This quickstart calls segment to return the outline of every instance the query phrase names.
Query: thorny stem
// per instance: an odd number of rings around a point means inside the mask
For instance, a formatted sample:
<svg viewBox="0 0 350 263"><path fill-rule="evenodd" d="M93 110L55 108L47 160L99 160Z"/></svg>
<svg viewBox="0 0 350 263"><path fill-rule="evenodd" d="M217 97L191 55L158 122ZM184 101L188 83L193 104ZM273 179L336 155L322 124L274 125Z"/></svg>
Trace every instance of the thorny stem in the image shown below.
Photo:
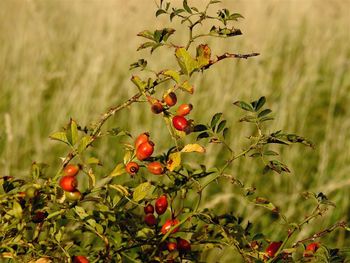
<svg viewBox="0 0 350 263"><path fill-rule="evenodd" d="M275 254L275 256L267 261L267 263L271 263L275 261L278 257L278 256L281 252L289 240L297 230L301 228L304 224L306 224L311 220L315 218L321 214L320 208L318 204L317 206L313 212L296 226L295 226L290 230L289 230L288 234L283 241L281 245ZM344 227L347 225L343 222L341 222L337 224L331 227L332 230L327 232L328 229L325 230L320 233L327 233L332 231L336 228L339 227ZM294 247L299 243L303 241L302 239L302 241L298 241L293 247ZM334 226L335 226L337 227L334 228Z"/></svg>

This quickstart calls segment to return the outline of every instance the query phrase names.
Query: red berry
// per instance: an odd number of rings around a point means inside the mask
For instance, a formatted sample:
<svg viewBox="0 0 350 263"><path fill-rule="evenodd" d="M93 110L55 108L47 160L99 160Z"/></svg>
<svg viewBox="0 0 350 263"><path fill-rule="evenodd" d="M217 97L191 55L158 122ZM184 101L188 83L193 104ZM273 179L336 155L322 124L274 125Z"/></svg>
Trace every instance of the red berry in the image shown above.
<svg viewBox="0 0 350 263"><path fill-rule="evenodd" d="M181 238L177 238L177 246L179 251L182 252L186 252L191 250L191 247L190 242L189 242L186 240Z"/></svg>
<svg viewBox="0 0 350 263"><path fill-rule="evenodd" d="M278 242L271 242L268 247L267 247L265 251L270 258L273 258L278 250L282 244L282 242L280 241Z"/></svg>
<svg viewBox="0 0 350 263"><path fill-rule="evenodd" d="M141 134L136 138L135 143L135 149L136 149L143 143L149 141L149 134L147 133L143 133Z"/></svg>
<svg viewBox="0 0 350 263"><path fill-rule="evenodd" d="M306 250L316 252L320 246L320 243L316 242L312 242L314 243L310 243L306 248Z"/></svg>
<svg viewBox="0 0 350 263"><path fill-rule="evenodd" d="M182 116L174 116L172 120L173 125L176 130L183 131L187 128L188 124L188 123L187 119Z"/></svg>
<svg viewBox="0 0 350 263"><path fill-rule="evenodd" d="M150 141L146 141L148 142L145 142L140 145L139 146L136 151L136 157L141 161L151 156L154 150L154 143Z"/></svg>
<svg viewBox="0 0 350 263"><path fill-rule="evenodd" d="M157 221L154 215L152 214L154 213L149 213L145 215L144 219L145 223L149 226L153 226L157 224Z"/></svg>
<svg viewBox="0 0 350 263"><path fill-rule="evenodd" d="M313 256L313 254L317 251L320 246L320 243L318 242L315 242L308 244L304 252L303 256L305 257L309 257Z"/></svg>
<svg viewBox="0 0 350 263"><path fill-rule="evenodd" d="M164 169L163 165L159 162L155 161L156 162L152 162L148 164L147 168L149 172L155 175L160 175L164 173Z"/></svg>
<svg viewBox="0 0 350 263"><path fill-rule="evenodd" d="M139 165L135 162L130 162L126 165L126 169L127 173L131 174L129 175L134 175L138 172L139 168Z"/></svg>
<svg viewBox="0 0 350 263"><path fill-rule="evenodd" d="M180 223L181 222L177 219L168 219L164 224L161 229L161 233L165 235L172 227ZM177 227L171 232L172 234L178 232L179 228L180 227Z"/></svg>
<svg viewBox="0 0 350 263"><path fill-rule="evenodd" d="M167 209L168 205L167 199L166 195L163 195L157 199L155 203L155 209L158 215L160 215L164 214Z"/></svg>
<svg viewBox="0 0 350 263"><path fill-rule="evenodd" d="M185 116L189 114L193 108L192 104L182 104L178 107L177 111L177 115L181 116Z"/></svg>
<svg viewBox="0 0 350 263"><path fill-rule="evenodd" d="M78 183L76 177L74 176L63 176L60 180L59 185L60 183L61 188L65 191L70 192L74 192L76 189Z"/></svg>
<svg viewBox="0 0 350 263"><path fill-rule="evenodd" d="M84 256L74 256L73 259L73 263L89 263L89 260Z"/></svg>
<svg viewBox="0 0 350 263"><path fill-rule="evenodd" d="M147 204L144 208L144 210L145 214L149 214L149 213L153 214L154 213L154 209L153 205L149 204Z"/></svg>
<svg viewBox="0 0 350 263"><path fill-rule="evenodd" d="M177 249L177 243L173 242L168 242L167 244L167 248L169 252L171 252Z"/></svg>
<svg viewBox="0 0 350 263"><path fill-rule="evenodd" d="M81 192L77 190L76 191L70 192L65 191L65 195L67 200L72 201L77 201L81 199L82 197Z"/></svg>
<svg viewBox="0 0 350 263"><path fill-rule="evenodd" d="M151 108L152 112L156 114L158 114L164 111L164 109L162 105L159 101L155 101L157 102L152 103Z"/></svg>
<svg viewBox="0 0 350 263"><path fill-rule="evenodd" d="M71 164L68 164L64 169L63 171L65 176L74 176L78 174L79 170L79 166Z"/></svg>
<svg viewBox="0 0 350 263"><path fill-rule="evenodd" d="M165 96L164 99L165 103L170 107L174 106L177 102L177 97L175 93L173 92L171 92Z"/></svg>

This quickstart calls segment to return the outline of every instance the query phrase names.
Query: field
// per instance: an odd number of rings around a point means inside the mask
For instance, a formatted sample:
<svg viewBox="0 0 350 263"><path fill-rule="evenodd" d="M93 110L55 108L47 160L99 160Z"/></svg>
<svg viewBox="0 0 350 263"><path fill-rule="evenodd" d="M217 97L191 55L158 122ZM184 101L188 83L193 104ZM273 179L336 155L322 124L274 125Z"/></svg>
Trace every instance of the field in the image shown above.
<svg viewBox="0 0 350 263"><path fill-rule="evenodd" d="M288 174L262 174L262 163L247 157L236 162L230 172L248 185L254 185L261 196L267 196L291 219L301 219L311 207L301 196L304 191L322 192L338 206L329 211L328 215L298 234L299 240L341 220L349 221L350 211L350 112L347 107L350 103L350 17L348 13L350 1L332 0L264 0L224 0L225 5L246 17L236 24L243 32L243 36L225 40L208 40L215 54L220 54L225 51L237 53L260 52L260 57L244 60L227 60L218 64L205 74L198 74L195 78L196 94L192 97L186 94L181 94L181 100L194 104L193 119L207 124L214 113L223 111L231 129L230 140L232 147L238 151L244 147L245 137L251 135L251 126L237 122L243 113L231 104L237 100L252 100L266 95L268 107L273 110L275 119L266 129L273 131L279 129L299 134L310 139L316 146L314 150L298 146L284 148L279 158L288 164L292 172ZM49 172L54 174L66 150L58 144L49 140L48 136L65 125L71 117L83 126L93 122L110 106L119 104L137 91L130 81L129 65L141 57L147 58L152 68L159 70L176 64L170 50L156 50L153 60L146 51L135 52L141 40L136 35L140 30L171 26L164 17L154 18L155 4L150 0L102 0L51 1L39 0L2 0L0 7L0 175L26 176L33 161L44 162L50 165ZM254 223L255 228L260 229L272 239L281 239L286 233L268 227L276 218L267 216L259 218L267 212L246 202L237 194L235 186L220 186L205 197L207 207L220 209L233 208L235 213ZM161 146L159 151L169 148L171 141L162 120L153 117L146 104L140 104L114 116L106 126L127 129L134 135L148 130ZM117 139L107 139L99 142L91 155L100 158L104 166L99 169L100 177L110 171L123 155ZM321 241L338 247L350 247L350 235L342 231L335 231ZM211 167L223 163L219 145L210 145L204 159L207 166ZM220 258L220 262L230 262L231 255L225 251L216 251L216 259ZM187 39L179 27L176 41ZM214 258L208 255L208 262L214 262Z"/></svg>

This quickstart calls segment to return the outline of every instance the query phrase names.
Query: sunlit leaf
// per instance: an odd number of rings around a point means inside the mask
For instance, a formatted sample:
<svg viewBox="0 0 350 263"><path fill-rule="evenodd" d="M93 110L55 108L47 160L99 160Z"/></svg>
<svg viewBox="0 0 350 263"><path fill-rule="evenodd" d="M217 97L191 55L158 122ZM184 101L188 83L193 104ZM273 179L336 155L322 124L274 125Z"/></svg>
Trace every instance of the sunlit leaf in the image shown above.
<svg viewBox="0 0 350 263"><path fill-rule="evenodd" d="M169 157L167 161L167 168L168 170L173 171L178 167L181 165L181 152L174 152L176 153L171 153L169 156Z"/></svg>
<svg viewBox="0 0 350 263"><path fill-rule="evenodd" d="M194 152L203 153L205 152L205 148L202 146L198 144L188 144L180 151L183 152Z"/></svg>
<svg viewBox="0 0 350 263"><path fill-rule="evenodd" d="M138 202L142 200L149 194L152 189L152 186L148 181L137 186L134 191L133 196L133 200L136 202Z"/></svg>

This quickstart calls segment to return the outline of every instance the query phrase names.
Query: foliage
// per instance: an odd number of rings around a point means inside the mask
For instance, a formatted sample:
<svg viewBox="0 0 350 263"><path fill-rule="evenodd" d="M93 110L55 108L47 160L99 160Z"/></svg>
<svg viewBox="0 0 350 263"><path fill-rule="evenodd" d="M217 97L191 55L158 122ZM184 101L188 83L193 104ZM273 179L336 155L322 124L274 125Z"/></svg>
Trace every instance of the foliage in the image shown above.
<svg viewBox="0 0 350 263"><path fill-rule="evenodd" d="M259 190L240 181L226 171L234 161L240 158L259 159L264 165L263 173L274 172L278 174L290 173L290 169L278 158L279 153L270 146L276 144L287 146L297 143L313 148L311 141L298 135L280 131L269 132L266 127L268 122L273 120L272 111L266 107L266 98L262 97L252 102L239 101L233 102L246 114L239 120L255 126L253 135L248 136L249 143L241 152L235 152L227 138L230 130L222 113L216 113L207 124L198 123L185 117L184 128L177 128L173 121L174 116L180 116L163 100L169 93L185 92L190 96L195 93L192 76L210 69L215 64L226 59L245 59L260 55L256 53L244 54L225 53L214 57L208 44L199 44L194 55L191 51L192 45L203 37L217 37L222 38L235 37L243 33L230 24L244 17L225 9L218 10L214 16L210 14L211 7L221 1L210 0L203 10L199 10L184 0L181 8L161 0L157 6L156 16L165 15L172 21L187 25L189 36L187 44L181 45L172 42L176 32L171 28L144 31L138 34L144 41L137 50L149 49L152 54L159 48L170 47L178 64L178 69L152 70L144 57L130 65L130 69L148 72L150 77L131 76L131 81L139 91L124 103L112 107L92 126L82 126L72 118L63 130L52 134L50 138L66 145L68 152L55 176L45 173L46 164L33 163L28 180L5 177L1 178L0 199L1 205L1 236L0 251L2 259L15 262L19 261L70 262L76 255L86 255L91 262L167 262L200 261L204 252L213 248L234 247L246 262L326 262L341 262L344 258L339 249L330 249L325 244L305 256L304 247L306 243L339 228L350 229L345 222L340 222L302 240L293 240L296 232L316 218L324 215L334 204L322 193L305 193L305 197L314 207L312 211L306 211L299 221L292 221L283 214L283 210L264 197L259 196ZM246 222L232 210L220 215L206 208L202 201L203 192L218 180L227 180L237 186L243 197L253 205L263 208L280 218L287 235L273 251L265 249L272 241L262 233L252 233L252 222ZM149 103L156 118L162 118L174 145L164 152L157 152L157 139L146 133L146 141L136 147L138 137L120 129L102 130L108 118L137 102ZM95 142L106 136L116 136L124 139L124 159L116 163L115 167L108 175L96 174L101 161L95 157L89 157L88 152ZM188 154L193 155L205 154L207 144L215 144L230 155L223 166L207 168L203 163L198 168L186 164L183 157ZM60 179L67 175L66 166L77 162L79 187L67 192L63 191ZM145 219L144 207L155 203L157 215L155 223ZM141 171L130 174L125 168L131 161L137 161ZM196 32L203 21L211 21L213 25L209 32ZM148 172L150 163L159 162L163 169L158 173ZM159 198L165 196L168 203L159 209ZM185 138L191 138L191 133L196 135L190 143L185 143ZM169 243L176 243L178 247L174 249L169 248ZM187 241L191 246L179 247ZM186 202L191 196L195 203ZM87 186L82 186L84 181L88 181ZM142 148L143 152L142 159L139 154Z"/></svg>

